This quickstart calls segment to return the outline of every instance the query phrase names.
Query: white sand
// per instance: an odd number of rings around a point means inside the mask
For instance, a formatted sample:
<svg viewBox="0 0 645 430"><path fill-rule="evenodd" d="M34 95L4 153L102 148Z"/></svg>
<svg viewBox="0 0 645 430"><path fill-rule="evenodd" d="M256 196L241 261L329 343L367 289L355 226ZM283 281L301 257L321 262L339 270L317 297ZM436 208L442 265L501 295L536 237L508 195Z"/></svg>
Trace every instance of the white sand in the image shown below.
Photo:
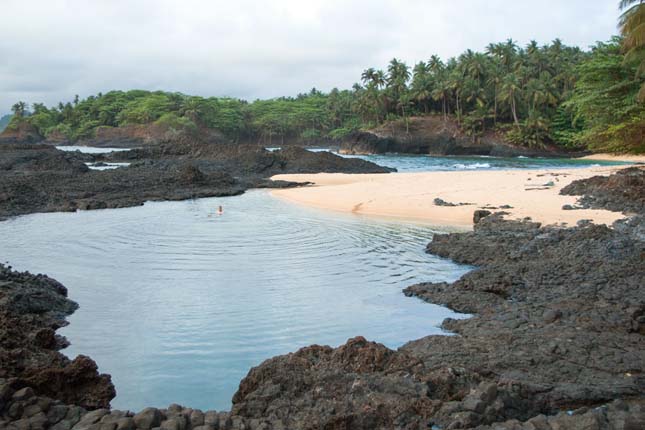
<svg viewBox="0 0 645 430"><path fill-rule="evenodd" d="M608 175L619 167L600 167L548 170L475 171L376 174L305 174L277 175L274 179L316 183L306 187L271 191L274 196L299 204L330 210L374 216L402 218L421 221L440 226L449 226L465 229L471 228L473 211L484 206L511 205L513 209L505 209L509 214L506 218L519 218L530 217L545 224L565 223L573 226L579 219L590 219L597 223L609 224L624 216L620 213L603 210L563 210L562 205L575 205L577 196L559 196L559 190L574 180L599 175ZM474 203L473 205L450 207L438 206L433 203L436 197L452 203Z"/></svg>

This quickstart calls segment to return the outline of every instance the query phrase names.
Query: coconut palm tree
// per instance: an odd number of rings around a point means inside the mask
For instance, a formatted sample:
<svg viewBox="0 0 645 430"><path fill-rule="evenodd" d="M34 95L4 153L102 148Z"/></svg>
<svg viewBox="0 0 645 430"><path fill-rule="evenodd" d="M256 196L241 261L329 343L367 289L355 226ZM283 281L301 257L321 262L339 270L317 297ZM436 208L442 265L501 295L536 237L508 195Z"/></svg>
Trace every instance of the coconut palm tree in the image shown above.
<svg viewBox="0 0 645 430"><path fill-rule="evenodd" d="M385 77L383 71L372 68L368 68L361 74L361 79L366 86L368 100L370 101L376 124L380 123L381 99L379 90L385 83Z"/></svg>
<svg viewBox="0 0 645 430"><path fill-rule="evenodd" d="M504 78L501 92L500 96L500 100L508 103L512 114L515 125L519 128L519 121L517 113L517 95L521 90L520 82L517 76L513 73L508 73Z"/></svg>
<svg viewBox="0 0 645 430"><path fill-rule="evenodd" d="M407 83L411 76L409 67L403 62L393 57L388 66L388 71L387 84L392 96L392 100L397 106L401 107L401 113L404 118L405 116L405 103L401 103L402 96L407 92Z"/></svg>
<svg viewBox="0 0 645 430"><path fill-rule="evenodd" d="M465 63L466 72L471 78L476 80L480 82L485 74L488 63L488 58L483 54L479 53L475 53L468 58L466 65Z"/></svg>
<svg viewBox="0 0 645 430"><path fill-rule="evenodd" d="M370 84L373 80L376 74L376 70L373 68L369 68L365 70L364 70L362 74L361 75L361 80L366 86Z"/></svg>
<svg viewBox="0 0 645 430"><path fill-rule="evenodd" d="M625 60L629 62L637 62L639 65L637 69L637 76L645 75L645 3L641 0L621 0L619 5L620 9L624 11L620 17L619 22L619 26L621 33L624 37L623 42L623 49L625 53ZM643 83L639 92L638 97L641 102L645 102L645 83Z"/></svg>
<svg viewBox="0 0 645 430"><path fill-rule="evenodd" d="M510 70L514 62L518 47L513 39L507 39L507 41L502 43L489 44L486 50L486 53L491 56L498 58L506 70Z"/></svg>
<svg viewBox="0 0 645 430"><path fill-rule="evenodd" d="M451 95L451 89L449 83L446 79L442 78L436 83L432 93L432 98L436 101L441 101L442 105L442 112L445 122L447 119L448 107L447 102Z"/></svg>
<svg viewBox="0 0 645 430"><path fill-rule="evenodd" d="M448 84L452 94L455 96L455 110L457 118L457 122L461 124L462 108L462 103L464 84L464 79L463 74L458 68L454 68L448 78Z"/></svg>
<svg viewBox="0 0 645 430"><path fill-rule="evenodd" d="M497 119L498 105L499 93L501 86L503 82L503 75L502 66L495 61L491 63L490 74L486 83L493 88L493 117L494 125L497 126Z"/></svg>
<svg viewBox="0 0 645 430"><path fill-rule="evenodd" d="M27 105L24 101L19 101L12 106L12 110L15 116L19 117L23 117L26 113Z"/></svg>
<svg viewBox="0 0 645 430"><path fill-rule="evenodd" d="M422 105L425 113L428 114L428 102L431 98L431 94L433 86L433 79L430 73L430 66L426 63L422 61L416 64L413 70L413 77L411 86L414 99L421 105Z"/></svg>
<svg viewBox="0 0 645 430"><path fill-rule="evenodd" d="M445 66L440 57L436 55L432 55L429 61L427 62L428 70L435 76L442 73L445 68Z"/></svg>

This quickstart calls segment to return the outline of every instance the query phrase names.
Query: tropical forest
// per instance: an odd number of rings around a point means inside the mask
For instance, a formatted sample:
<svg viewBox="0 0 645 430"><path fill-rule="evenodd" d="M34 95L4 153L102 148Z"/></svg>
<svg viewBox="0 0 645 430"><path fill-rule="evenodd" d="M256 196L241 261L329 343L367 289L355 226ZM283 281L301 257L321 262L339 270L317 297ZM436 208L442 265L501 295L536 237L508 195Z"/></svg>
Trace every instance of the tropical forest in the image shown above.
<svg viewBox="0 0 645 430"><path fill-rule="evenodd" d="M366 68L351 89L333 89L327 93L314 89L293 97L284 97L250 102L236 98L203 97L158 91L113 91L48 107L38 102L30 107L23 102L15 103L9 130L25 120L46 137L56 132L73 141L92 137L98 128L154 123L190 132L200 127L215 128L232 141L253 140L278 144L286 138L296 139L341 138L356 130L373 128L389 121L402 121L404 125L414 116L439 115L446 121L454 121L462 131L474 139L488 131L499 133L511 143L538 148L550 143L569 149L586 149L605 152L645 152L645 9L638 2L625 0L620 4L624 10L620 20L621 35L595 45L588 50L565 45L559 38L543 46L534 41L520 47L513 39L489 44L483 52L468 50L455 58L442 59L435 55L411 65L394 58L382 69Z"/></svg>

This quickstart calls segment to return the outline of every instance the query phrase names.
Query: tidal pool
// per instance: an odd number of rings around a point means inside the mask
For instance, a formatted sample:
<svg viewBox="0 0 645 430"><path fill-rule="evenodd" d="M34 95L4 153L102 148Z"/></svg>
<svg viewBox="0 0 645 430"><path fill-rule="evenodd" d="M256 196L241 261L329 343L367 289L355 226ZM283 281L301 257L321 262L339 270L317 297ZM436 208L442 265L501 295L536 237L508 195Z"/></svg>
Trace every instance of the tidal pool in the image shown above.
<svg viewBox="0 0 645 430"><path fill-rule="evenodd" d="M68 213L31 214L0 223L0 259L21 270L48 274L68 286L70 297L81 305L79 310L69 318L71 324L60 331L73 343L64 352L71 357L84 353L96 360L101 371L112 375L118 394L112 404L114 408L138 410L146 406L164 407L173 402L204 409L229 409L231 397L250 368L267 359L314 343L338 346L357 334L395 348L412 339L441 332L438 326L445 317L463 317L444 308L403 296L401 289L420 281L452 281L470 269L423 252L434 231L430 226L336 214L295 206L271 197L267 191L251 191L241 196L176 202L150 202L141 207ZM216 216L215 209L223 204L224 215Z"/></svg>

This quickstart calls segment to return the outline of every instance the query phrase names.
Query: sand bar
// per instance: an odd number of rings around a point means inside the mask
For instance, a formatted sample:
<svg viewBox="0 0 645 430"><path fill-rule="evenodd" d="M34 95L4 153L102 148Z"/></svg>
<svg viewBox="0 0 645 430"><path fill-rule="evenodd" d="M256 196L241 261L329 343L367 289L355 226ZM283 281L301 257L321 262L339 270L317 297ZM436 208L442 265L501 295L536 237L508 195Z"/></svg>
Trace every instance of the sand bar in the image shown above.
<svg viewBox="0 0 645 430"><path fill-rule="evenodd" d="M543 170L468 171L378 174L305 174L277 175L273 179L315 183L310 186L290 189L272 190L272 195L295 203L323 209L381 217L390 217L421 221L438 226L448 226L464 230L472 228L473 211L480 208L510 205L513 209L502 209L508 212L507 218L519 218L530 217L545 224L565 223L572 226L580 219L590 219L597 223L609 224L625 216L620 213L603 210L562 210L563 205L576 205L577 196L559 196L559 190L574 180L599 175L607 175L620 168L614 166ZM437 206L434 202L435 197L451 203L472 203L468 205L451 207Z"/></svg>

